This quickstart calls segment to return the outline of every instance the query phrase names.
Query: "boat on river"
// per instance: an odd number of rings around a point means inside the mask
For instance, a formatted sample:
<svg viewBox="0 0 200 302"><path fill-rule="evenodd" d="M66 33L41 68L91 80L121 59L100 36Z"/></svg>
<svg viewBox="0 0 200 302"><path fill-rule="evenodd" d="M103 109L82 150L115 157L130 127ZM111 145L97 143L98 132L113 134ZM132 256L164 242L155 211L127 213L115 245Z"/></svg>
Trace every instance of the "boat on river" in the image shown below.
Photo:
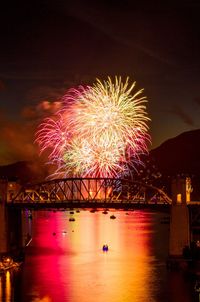
<svg viewBox="0 0 200 302"><path fill-rule="evenodd" d="M102 248L103 251L108 251L108 245L106 244L104 244Z"/></svg>

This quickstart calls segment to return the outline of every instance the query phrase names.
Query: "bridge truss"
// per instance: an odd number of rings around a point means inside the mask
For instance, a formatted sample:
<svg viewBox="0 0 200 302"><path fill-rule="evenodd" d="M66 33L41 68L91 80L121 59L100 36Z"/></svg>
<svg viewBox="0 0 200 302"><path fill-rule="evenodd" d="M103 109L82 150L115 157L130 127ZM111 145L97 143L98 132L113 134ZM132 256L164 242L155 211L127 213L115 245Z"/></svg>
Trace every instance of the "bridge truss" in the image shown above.
<svg viewBox="0 0 200 302"><path fill-rule="evenodd" d="M8 190L7 199L7 203L18 204L68 204L79 204L83 203L98 204L104 203L109 204L129 203L127 204L138 203L155 203L170 204L171 200L165 193L163 190L147 184L136 181L132 181L123 179L105 178L67 178L65 179L57 179L37 184L22 186L17 193L10 190Z"/></svg>

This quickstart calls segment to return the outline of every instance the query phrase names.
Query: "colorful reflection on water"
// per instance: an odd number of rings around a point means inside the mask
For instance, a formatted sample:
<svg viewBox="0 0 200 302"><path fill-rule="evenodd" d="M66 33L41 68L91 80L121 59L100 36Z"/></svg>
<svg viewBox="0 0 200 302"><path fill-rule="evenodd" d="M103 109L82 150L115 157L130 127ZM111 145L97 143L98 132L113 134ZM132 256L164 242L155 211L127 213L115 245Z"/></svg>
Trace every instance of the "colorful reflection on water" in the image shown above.
<svg viewBox="0 0 200 302"><path fill-rule="evenodd" d="M11 273L10 271L6 271L5 273L0 275L0 301L3 301L8 302L13 301L12 298L12 292L11 277Z"/></svg>
<svg viewBox="0 0 200 302"><path fill-rule="evenodd" d="M165 263L168 249L168 226L159 223L164 214L144 211L119 211L113 212L117 219L110 219L111 211L106 215L100 211L93 213L82 211L72 214L68 211L45 211L33 213L32 226L33 239L26 252L26 260L21 270L12 276L8 273L4 276L0 276L0 301L41 302L98 302L102 301L129 302L165 302L170 301L174 302L178 300L191 302L190 283L179 274L174 275L167 272ZM108 251L104 252L102 248L104 244L108 244ZM69 221L69 217L74 217L76 221ZM175 286L180 286L179 291L174 290Z"/></svg>

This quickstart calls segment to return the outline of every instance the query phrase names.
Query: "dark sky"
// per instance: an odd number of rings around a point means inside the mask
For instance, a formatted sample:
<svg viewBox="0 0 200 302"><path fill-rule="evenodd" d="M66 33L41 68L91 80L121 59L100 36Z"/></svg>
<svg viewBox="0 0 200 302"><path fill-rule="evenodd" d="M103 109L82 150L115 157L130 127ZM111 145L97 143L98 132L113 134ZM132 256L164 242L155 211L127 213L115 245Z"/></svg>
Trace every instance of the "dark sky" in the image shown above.
<svg viewBox="0 0 200 302"><path fill-rule="evenodd" d="M96 78L105 79L109 76L121 75L124 79L129 76L131 82L136 80L138 89L143 88L148 99L147 110L152 121L149 125L152 138L152 148L156 147L166 140L175 136L185 131L200 128L200 18L200 1L136 1L83 1L74 0L70 1L33 1L8 1L1 3L0 16L0 36L1 40L0 55L0 122L1 126L0 141L0 164L35 158L34 133L37 125L43 117L55 111L59 97L63 95L68 88L84 84L92 84Z"/></svg>

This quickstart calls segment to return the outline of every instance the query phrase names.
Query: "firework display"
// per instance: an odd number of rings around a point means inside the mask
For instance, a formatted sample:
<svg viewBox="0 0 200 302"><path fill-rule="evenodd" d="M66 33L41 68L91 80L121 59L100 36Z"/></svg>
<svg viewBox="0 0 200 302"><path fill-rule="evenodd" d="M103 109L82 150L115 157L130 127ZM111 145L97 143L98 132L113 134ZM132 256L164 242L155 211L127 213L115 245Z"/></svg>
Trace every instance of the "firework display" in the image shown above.
<svg viewBox="0 0 200 302"><path fill-rule="evenodd" d="M150 141L147 122L149 121L146 111L146 97L142 95L144 89L134 92L136 83L129 84L129 78L127 78L123 84L121 77L117 78L113 81L109 78L102 82L97 79L95 83L91 86L81 87L77 89L70 89L67 93L61 100L61 109L53 116L44 120L39 126L36 136L36 141L38 144L41 152L47 151L49 162L56 165L57 169L52 177L116 177L127 174L140 163L140 156L148 151L147 145Z"/></svg>

